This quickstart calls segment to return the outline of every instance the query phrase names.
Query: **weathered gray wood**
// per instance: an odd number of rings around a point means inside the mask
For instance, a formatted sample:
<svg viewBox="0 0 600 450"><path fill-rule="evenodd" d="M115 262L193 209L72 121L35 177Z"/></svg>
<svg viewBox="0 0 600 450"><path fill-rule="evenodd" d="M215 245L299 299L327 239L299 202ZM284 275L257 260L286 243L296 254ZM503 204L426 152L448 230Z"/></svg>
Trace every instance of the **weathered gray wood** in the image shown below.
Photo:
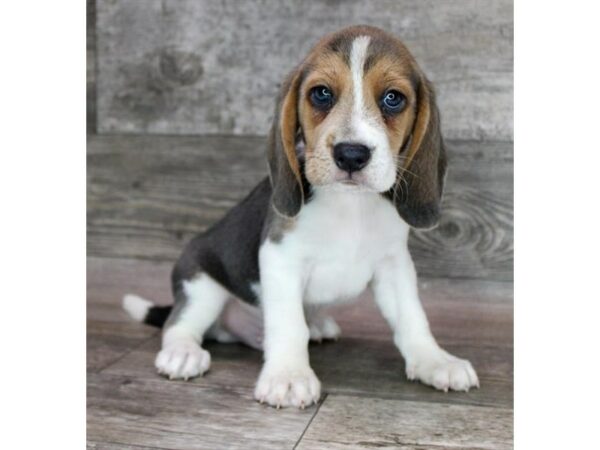
<svg viewBox="0 0 600 450"><path fill-rule="evenodd" d="M107 321L130 322L125 314L120 312L118 316L110 313L116 308L120 311L123 294L134 293L150 299L159 304L168 304L172 303L170 284L170 274L173 264L169 262L142 261L119 259L87 257L87 291L88 319Z"/></svg>
<svg viewBox="0 0 600 450"><path fill-rule="evenodd" d="M87 355L87 371L99 371L122 357L150 338L158 334L159 330L132 322L121 307L121 301L124 294L131 292L167 303L171 302L169 281L170 264L160 263L117 260L89 258L87 262Z"/></svg>
<svg viewBox="0 0 600 450"><path fill-rule="evenodd" d="M420 283L421 296L430 319L432 330L444 347L460 356L470 359L480 375L483 388L466 393L446 395L419 384L407 381L404 375L404 363L393 343L389 328L368 294L357 303L335 307L332 313L343 329L342 339L338 342L311 346L311 363L322 381L326 392L390 398L483 405L512 406L512 283L471 280L422 279ZM164 303L171 302L165 294L169 282L162 276L168 273L169 263L138 262L90 258L88 262L89 300L88 312L93 323L87 331L96 339L100 336L106 339L104 347L116 354L124 348L129 353L103 368L103 373L160 380L153 367L153 362L160 345L156 329L130 322L120 307L120 300L124 292L134 292ZM205 386L242 386L252 388L261 366L262 358L259 352L237 345L206 344L212 355L211 371L204 377L194 380L194 384ZM140 336L145 339L149 336L155 336L138 346Z"/></svg>
<svg viewBox="0 0 600 450"><path fill-rule="evenodd" d="M248 193L253 186L267 174L264 156L265 139L253 137L231 137L91 136L88 141L88 254L97 256L154 259L174 262L189 239L215 222L230 208ZM419 273L426 276L511 280L513 259L512 170L512 143L476 143L455 141L449 143L451 159L441 224L435 230L413 232L410 245Z"/></svg>
<svg viewBox="0 0 600 450"><path fill-rule="evenodd" d="M88 320L87 324L86 355L86 364L88 372L97 372L114 363L125 355L139 346L153 336L157 335L159 331L143 325L127 323L112 322L92 320ZM113 307L113 313L118 317L121 313Z"/></svg>
<svg viewBox="0 0 600 450"><path fill-rule="evenodd" d="M432 327L438 337L448 344L457 345L471 345L475 343L487 346L512 346L513 330L513 283L477 280L433 279L422 277L419 281L419 290ZM158 304L171 304L170 277L172 262L147 261L88 257L87 264L87 310L88 320L105 323L112 322L131 326L131 331L136 332L141 326L132 323L121 307L121 301L124 294L133 293L152 300ZM368 293L359 301L330 308L344 332L344 337L363 338L378 340L389 340L391 335L385 322Z"/></svg>
<svg viewBox="0 0 600 450"><path fill-rule="evenodd" d="M217 2L206 0L97 0L98 63L98 119L100 132L136 132L198 134L209 133L266 134L272 115L274 95L285 74L298 64L308 49L324 34L357 23L375 25L390 31L402 38L437 88L444 130L448 138L512 140L513 130L513 16L511 0L495 0L482 3L475 0L409 0L400 2L389 0L331 2L326 0L303 2L295 0L269 0L234 2Z"/></svg>
<svg viewBox="0 0 600 450"><path fill-rule="evenodd" d="M164 304L171 302L168 285L170 262L140 261L90 257L87 263L88 300L88 449L140 450L150 448L180 449L199 448L293 448L313 415L317 415L301 441L299 448L361 448L360 443L401 448L431 448L432 441L438 448L470 448L471 440L482 436L481 419L484 412L494 425L477 448L494 448L502 436L510 440L510 429L499 427L507 424L512 406L512 283L477 280L420 279L420 290L434 333L448 350L471 360L480 374L481 388L467 393L443 393L405 379L402 359L392 343L388 328L369 297L356 304L338 306L332 312L342 327L343 333L340 342L311 345L311 363L329 396L321 409L276 411L256 404L252 399L252 390L262 362L261 353L239 345L205 343L212 356L212 368L204 377L185 382L169 381L155 373L153 362L160 343L157 329L132 322L120 308L123 293L134 292ZM360 432L361 438L341 428L343 421ZM347 436L352 446L340 446L340 435ZM463 433L459 433L458 423L463 423Z"/></svg>
<svg viewBox="0 0 600 450"><path fill-rule="evenodd" d="M88 441L86 446L88 450L153 450L157 449L162 450L158 447L152 447L133 445L127 445L114 443L104 442L98 442Z"/></svg>
<svg viewBox="0 0 600 450"><path fill-rule="evenodd" d="M471 360L480 377L481 388L465 393L444 393L416 382L408 381L404 373L404 362L391 340L378 340L350 338L344 337L337 342L311 345L310 351L311 365L322 383L324 393L444 403L512 407L513 402L512 365L512 350L508 348L478 346L476 342L469 346L453 346L440 342L448 351ZM211 353L212 361L210 371L202 377L190 380L189 383L209 388L239 386L252 389L258 377L262 362L261 353L240 345L207 342L204 347ZM160 347L160 339L154 338L106 368L101 373L132 377L138 379L145 378L170 383L156 373L153 362Z"/></svg>
<svg viewBox="0 0 600 450"><path fill-rule="evenodd" d="M96 39L96 4L95 0L86 0L86 125L87 133L95 133L96 129Z"/></svg>
<svg viewBox="0 0 600 450"><path fill-rule="evenodd" d="M252 399L252 390L236 388L204 387L195 384L116 376L103 374L88 374L87 405L87 437L93 442L99 442L170 449L190 450L195 449L228 450L253 448L270 449L291 449L298 440L317 408L302 410L294 409L276 410L259 404Z"/></svg>
<svg viewBox="0 0 600 450"><path fill-rule="evenodd" d="M482 449L512 449L513 433L513 415L510 409L468 406L464 405L444 405L405 401L351 397L336 395L331 395L326 398L321 408L297 447L298 450L381 449L465 449L469 450Z"/></svg>
<svg viewBox="0 0 600 450"><path fill-rule="evenodd" d="M443 279L429 279L422 276L419 281L419 291L430 322L436 336L447 345L473 345L511 347L513 336L513 287L512 283L473 280ZM367 292L364 298L352 304L337 306L331 309L344 332L344 336L360 339L391 340L391 333L377 308Z"/></svg>

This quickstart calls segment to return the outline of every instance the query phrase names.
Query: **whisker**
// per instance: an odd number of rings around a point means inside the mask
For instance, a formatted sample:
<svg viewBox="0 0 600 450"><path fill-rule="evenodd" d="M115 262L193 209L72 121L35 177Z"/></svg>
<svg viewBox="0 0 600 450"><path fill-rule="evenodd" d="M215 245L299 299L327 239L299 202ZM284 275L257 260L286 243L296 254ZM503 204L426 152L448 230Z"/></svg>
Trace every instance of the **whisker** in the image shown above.
<svg viewBox="0 0 600 450"><path fill-rule="evenodd" d="M403 162L407 159L407 157L399 155L397 155L396 158L396 168L402 170L402 173L407 173L417 178L419 178L419 176L415 173L404 167L400 164L398 163Z"/></svg>

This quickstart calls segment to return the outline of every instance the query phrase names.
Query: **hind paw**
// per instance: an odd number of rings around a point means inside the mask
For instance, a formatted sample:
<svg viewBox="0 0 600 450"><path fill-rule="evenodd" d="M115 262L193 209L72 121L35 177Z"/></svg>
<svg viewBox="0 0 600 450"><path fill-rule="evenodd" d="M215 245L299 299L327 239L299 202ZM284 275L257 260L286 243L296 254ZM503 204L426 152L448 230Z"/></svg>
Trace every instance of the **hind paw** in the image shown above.
<svg viewBox="0 0 600 450"><path fill-rule="evenodd" d="M337 340L341 334L341 330L335 320L329 316L319 316L319 317L309 322L310 340L320 342L323 340Z"/></svg>

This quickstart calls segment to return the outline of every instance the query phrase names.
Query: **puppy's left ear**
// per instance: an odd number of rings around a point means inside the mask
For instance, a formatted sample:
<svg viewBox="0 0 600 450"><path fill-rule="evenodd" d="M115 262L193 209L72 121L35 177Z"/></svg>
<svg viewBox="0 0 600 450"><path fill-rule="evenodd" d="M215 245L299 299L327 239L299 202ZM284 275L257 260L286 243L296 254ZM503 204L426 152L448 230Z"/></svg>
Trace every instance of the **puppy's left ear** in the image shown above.
<svg viewBox="0 0 600 450"><path fill-rule="evenodd" d="M304 196L300 166L296 152L296 138L299 125L298 120L298 93L300 82L300 71L296 70L286 78L282 86L276 107L268 144L268 161L272 190L272 203L277 212L287 217L293 217L297 215L303 203Z"/></svg>
<svg viewBox="0 0 600 450"><path fill-rule="evenodd" d="M417 228L430 228L438 224L440 213L440 207L447 164L446 153L440 128L439 114L432 85L422 73L417 91L417 108L415 122L410 139L404 166L398 178L394 191L394 203L401 217L411 226Z"/></svg>

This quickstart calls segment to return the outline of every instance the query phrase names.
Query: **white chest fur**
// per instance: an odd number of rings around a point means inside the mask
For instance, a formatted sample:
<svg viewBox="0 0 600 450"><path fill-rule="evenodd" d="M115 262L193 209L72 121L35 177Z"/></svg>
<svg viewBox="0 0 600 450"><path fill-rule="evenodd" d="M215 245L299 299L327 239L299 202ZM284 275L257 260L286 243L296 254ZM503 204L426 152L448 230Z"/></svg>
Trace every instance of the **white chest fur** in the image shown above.
<svg viewBox="0 0 600 450"><path fill-rule="evenodd" d="M302 279L304 302L319 304L341 301L356 297L365 289L372 278L376 266L383 259L399 251L405 251L409 227L398 215L391 203L376 193L345 190L317 190L310 202L303 207L292 230L287 231L282 240L277 243L266 242L261 251L261 272L263 269L262 264L279 264L282 270L290 270L298 273ZM262 257L273 253L278 254L272 258Z"/></svg>

